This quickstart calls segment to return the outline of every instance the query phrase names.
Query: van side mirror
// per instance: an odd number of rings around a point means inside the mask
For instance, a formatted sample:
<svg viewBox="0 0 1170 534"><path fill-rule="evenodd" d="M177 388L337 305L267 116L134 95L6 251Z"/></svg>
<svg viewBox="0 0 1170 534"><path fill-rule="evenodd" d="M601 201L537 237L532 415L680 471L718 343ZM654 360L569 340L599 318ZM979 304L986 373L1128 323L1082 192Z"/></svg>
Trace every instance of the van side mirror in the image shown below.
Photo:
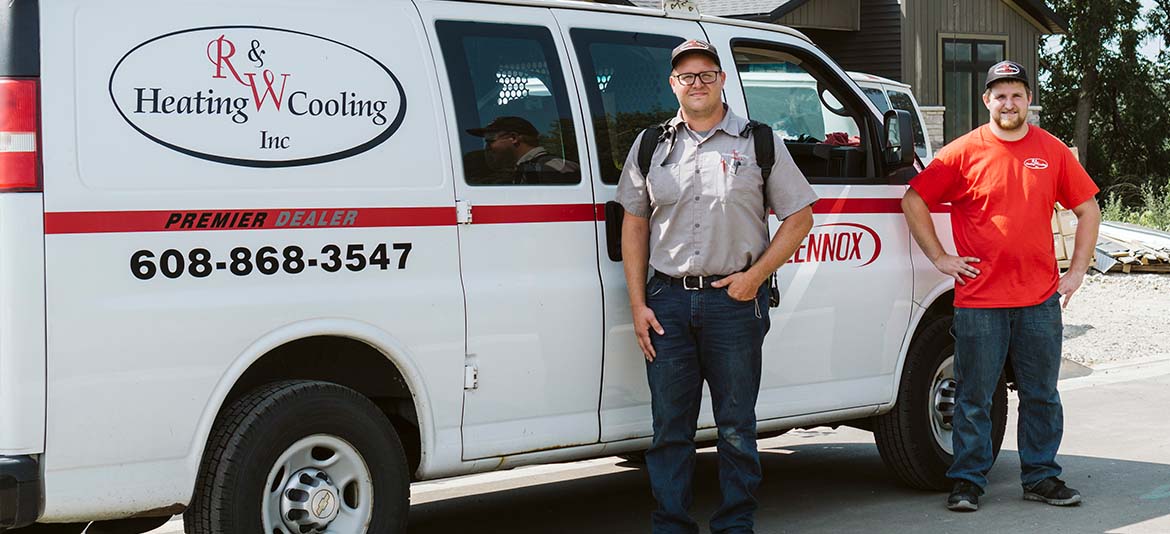
<svg viewBox="0 0 1170 534"><path fill-rule="evenodd" d="M892 109L884 113L884 161L888 167L896 168L913 165L916 155L914 145L914 138L911 115L908 111Z"/></svg>

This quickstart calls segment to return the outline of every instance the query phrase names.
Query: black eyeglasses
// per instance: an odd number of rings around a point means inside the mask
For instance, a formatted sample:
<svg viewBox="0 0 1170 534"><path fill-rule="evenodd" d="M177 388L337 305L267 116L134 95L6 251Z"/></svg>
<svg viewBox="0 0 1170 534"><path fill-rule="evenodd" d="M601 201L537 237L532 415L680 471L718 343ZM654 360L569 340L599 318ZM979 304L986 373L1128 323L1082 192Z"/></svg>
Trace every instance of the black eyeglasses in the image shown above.
<svg viewBox="0 0 1170 534"><path fill-rule="evenodd" d="M710 84L716 81L721 71L717 70L712 71L705 71L697 73L687 73L672 75L682 84L688 86L693 85L696 79L700 80L705 84Z"/></svg>

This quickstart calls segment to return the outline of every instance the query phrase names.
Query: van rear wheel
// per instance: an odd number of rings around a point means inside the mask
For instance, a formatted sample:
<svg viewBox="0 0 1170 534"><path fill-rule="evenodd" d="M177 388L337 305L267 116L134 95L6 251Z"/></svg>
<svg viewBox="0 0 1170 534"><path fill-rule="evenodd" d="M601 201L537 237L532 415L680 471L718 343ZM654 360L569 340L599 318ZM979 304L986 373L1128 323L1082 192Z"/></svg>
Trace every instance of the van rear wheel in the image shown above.
<svg viewBox="0 0 1170 534"><path fill-rule="evenodd" d="M901 482L918 489L949 490L953 482L945 476L953 460L951 425L955 407L954 340L950 333L953 317L945 316L935 320L923 329L912 343L904 366L895 407L889 412L876 418L874 436L882 460ZM1007 389L1005 377L1001 377L995 392L991 411L993 458L998 456L1005 434L1007 418Z"/></svg>
<svg viewBox="0 0 1170 534"><path fill-rule="evenodd" d="M344 534L405 533L409 505L409 473L402 445L390 422L372 402L354 390L331 383L311 381L285 381L264 386L233 402L218 418L207 447L193 499L184 516L185 531L191 534L234 532L262 532L266 534L305 534L326 532Z"/></svg>

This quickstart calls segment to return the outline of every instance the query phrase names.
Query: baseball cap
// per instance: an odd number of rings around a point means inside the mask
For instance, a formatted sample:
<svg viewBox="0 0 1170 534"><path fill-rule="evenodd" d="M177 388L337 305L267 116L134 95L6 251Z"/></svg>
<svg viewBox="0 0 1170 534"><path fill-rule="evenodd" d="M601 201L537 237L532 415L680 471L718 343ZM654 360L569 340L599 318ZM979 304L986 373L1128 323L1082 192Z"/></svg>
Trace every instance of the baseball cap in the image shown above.
<svg viewBox="0 0 1170 534"><path fill-rule="evenodd" d="M712 59L717 66L721 66L718 54L714 46L707 42L693 39L685 42L673 49L671 57L671 64L673 68L676 65L680 57L687 53L694 52L706 54Z"/></svg>
<svg viewBox="0 0 1170 534"><path fill-rule="evenodd" d="M1023 66L1012 61L1002 61L992 66L988 71L985 87L990 88L993 83L1002 80L1016 80L1022 82L1030 89L1030 83L1026 71Z"/></svg>
<svg viewBox="0 0 1170 534"><path fill-rule="evenodd" d="M479 137L484 137L485 133L492 132L513 132L524 135L538 136L539 132L530 122L520 117L514 116L501 116L496 118L485 126L478 128L473 128L465 130L470 134Z"/></svg>

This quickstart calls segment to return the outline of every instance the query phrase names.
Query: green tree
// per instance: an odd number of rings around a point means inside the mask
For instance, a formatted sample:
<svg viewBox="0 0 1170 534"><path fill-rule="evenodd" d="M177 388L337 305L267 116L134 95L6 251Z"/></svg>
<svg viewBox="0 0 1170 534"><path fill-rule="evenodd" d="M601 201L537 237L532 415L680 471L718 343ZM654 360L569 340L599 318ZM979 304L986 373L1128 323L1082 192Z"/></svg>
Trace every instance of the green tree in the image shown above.
<svg viewBox="0 0 1170 534"><path fill-rule="evenodd" d="M1068 35L1051 37L1059 40L1059 46L1041 53L1041 69L1049 74L1044 88L1044 126L1060 138L1073 141L1080 149L1081 161L1104 191L1116 193L1126 200L1140 201L1142 186L1152 183L1163 183L1170 174L1170 142L1166 125L1170 123L1170 86L1170 56L1164 50L1155 61L1137 52L1146 39L1155 38L1165 42L1170 35L1170 0L1157 0L1158 5L1144 17L1139 0L1053 0L1053 8L1069 17Z"/></svg>

